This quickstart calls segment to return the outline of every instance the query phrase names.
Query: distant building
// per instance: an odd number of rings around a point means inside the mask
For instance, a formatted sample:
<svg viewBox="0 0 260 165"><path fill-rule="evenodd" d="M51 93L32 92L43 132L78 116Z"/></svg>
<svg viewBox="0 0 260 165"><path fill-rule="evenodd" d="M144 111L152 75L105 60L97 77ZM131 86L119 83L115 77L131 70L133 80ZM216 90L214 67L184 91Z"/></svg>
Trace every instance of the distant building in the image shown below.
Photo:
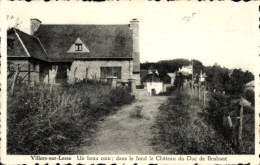
<svg viewBox="0 0 260 165"><path fill-rule="evenodd" d="M205 81L206 76L207 78L206 73L202 73L202 71L201 71L199 79L200 82L205 82Z"/></svg>
<svg viewBox="0 0 260 165"><path fill-rule="evenodd" d="M149 93L151 95L156 95L162 92L163 92L163 82L160 80L158 72L154 71L154 73L152 70L148 70L146 75L141 79L141 83L144 85L144 89L146 89Z"/></svg>
<svg viewBox="0 0 260 165"><path fill-rule="evenodd" d="M179 68L178 72L183 73L181 74L186 76L192 74L192 65L188 65L190 66L184 66L181 68Z"/></svg>

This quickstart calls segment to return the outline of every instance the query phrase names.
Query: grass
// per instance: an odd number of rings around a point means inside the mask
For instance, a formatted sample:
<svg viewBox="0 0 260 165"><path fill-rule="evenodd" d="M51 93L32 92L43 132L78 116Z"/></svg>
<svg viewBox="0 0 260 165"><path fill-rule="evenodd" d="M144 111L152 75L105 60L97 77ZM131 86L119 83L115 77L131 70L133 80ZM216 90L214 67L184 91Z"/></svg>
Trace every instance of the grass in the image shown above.
<svg viewBox="0 0 260 165"><path fill-rule="evenodd" d="M240 146L235 142L237 138L238 126L239 102L235 102L233 97L220 94L207 94L207 102L204 109L201 99L200 101L197 96L192 95L187 91L180 91L176 90L173 94L167 101L160 106L160 111L156 121L155 129L158 130L158 135L153 139L153 143L157 151L164 154L254 154L254 108L248 106L244 107L242 144ZM224 114L229 114L233 124L233 128L226 127L223 123L223 118Z"/></svg>
<svg viewBox="0 0 260 165"><path fill-rule="evenodd" d="M215 131L214 127L205 120L206 118L205 113L203 113L203 104L199 101L198 97L191 95L187 92L177 90L167 101L160 106L160 111L156 121L155 127L158 131L157 136L153 139L153 143L158 153L169 154L229 154L233 152L228 142L226 142L223 136Z"/></svg>
<svg viewBox="0 0 260 165"><path fill-rule="evenodd" d="M122 88L112 89L109 85L98 83L78 83L78 84L62 86L57 86L41 85L37 84L33 86L23 85L18 88L17 86L14 94L8 93L7 126L7 154L68 154L72 152L72 148L77 146L82 142L83 138L87 135L91 138L94 134L93 130L95 130L97 121L114 111L116 111L116 107L121 105L130 103L133 101L134 97L130 95L126 89Z"/></svg>
<svg viewBox="0 0 260 165"><path fill-rule="evenodd" d="M137 105L137 107L136 105L134 111L131 112L130 115L131 118L140 119L141 119L145 116L142 114L142 111L144 106Z"/></svg>

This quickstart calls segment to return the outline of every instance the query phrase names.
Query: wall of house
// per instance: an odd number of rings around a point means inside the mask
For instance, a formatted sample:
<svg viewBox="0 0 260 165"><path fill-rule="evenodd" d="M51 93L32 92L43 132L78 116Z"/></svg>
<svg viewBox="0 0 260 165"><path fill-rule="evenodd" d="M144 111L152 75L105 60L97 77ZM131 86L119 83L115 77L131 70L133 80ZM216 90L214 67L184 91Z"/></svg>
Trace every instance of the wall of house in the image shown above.
<svg viewBox="0 0 260 165"><path fill-rule="evenodd" d="M20 71L18 76L25 79L22 81L26 82L30 81L31 82L36 82L38 83L40 79L39 78L39 64L38 62L30 61L27 59L21 60L23 59L11 59L13 60L8 60L9 65L12 69L12 67L17 68L19 65L19 69ZM30 70L30 76L28 74ZM7 74L9 74L8 72ZM29 68L30 66L30 69Z"/></svg>
<svg viewBox="0 0 260 165"><path fill-rule="evenodd" d="M130 76L131 77L132 77L133 69L133 64L132 60L112 61L114 60L100 61L89 61L79 60L75 60L72 64L70 70L68 70L68 80L70 83L73 82L74 76L74 71L75 73L75 78L80 79L78 80L89 79L93 79L100 80L101 73L100 71L100 67L121 67L121 79L124 80L128 80ZM86 70L88 70L87 73L86 75ZM86 76L87 74L87 78Z"/></svg>
<svg viewBox="0 0 260 165"><path fill-rule="evenodd" d="M133 77L135 80L134 84L135 82L135 85L141 85L141 82L140 73L133 73Z"/></svg>
<svg viewBox="0 0 260 165"><path fill-rule="evenodd" d="M155 93L158 94L162 92L163 92L163 83L161 82L145 82L144 85L145 83L145 87L147 91L148 91L151 96L152 94L152 89L155 89Z"/></svg>
<svg viewBox="0 0 260 165"><path fill-rule="evenodd" d="M70 72L69 67L70 69L70 65L68 64L61 63L57 64L58 63L52 64L50 62L50 64L43 66L41 74L41 80L45 83L53 84L57 84L66 83L68 80L68 73Z"/></svg>
<svg viewBox="0 0 260 165"><path fill-rule="evenodd" d="M167 92L167 88L173 87L172 86L172 84L163 84L163 92Z"/></svg>

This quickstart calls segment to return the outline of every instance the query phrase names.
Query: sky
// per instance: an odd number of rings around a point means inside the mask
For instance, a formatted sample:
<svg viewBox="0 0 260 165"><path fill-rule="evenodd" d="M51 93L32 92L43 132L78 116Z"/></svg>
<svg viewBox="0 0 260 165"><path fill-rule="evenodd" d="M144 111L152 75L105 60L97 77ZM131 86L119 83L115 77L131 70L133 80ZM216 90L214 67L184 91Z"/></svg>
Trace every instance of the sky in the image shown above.
<svg viewBox="0 0 260 165"><path fill-rule="evenodd" d="M257 58L259 53L258 26L258 6L241 3L235 5L231 3L206 3L202 4L194 3L168 3L146 2L137 2L133 3L123 2L85 3L77 2L79 3L38 3L15 2L13 3L6 3L6 12L22 22L20 29L28 33L30 32L30 18L38 18L44 24L128 24L132 18L137 18L140 22L140 54L141 62L156 62L160 60L166 60L179 58L194 59L200 60L205 66L216 64L232 69L239 68L253 72L257 64Z"/></svg>

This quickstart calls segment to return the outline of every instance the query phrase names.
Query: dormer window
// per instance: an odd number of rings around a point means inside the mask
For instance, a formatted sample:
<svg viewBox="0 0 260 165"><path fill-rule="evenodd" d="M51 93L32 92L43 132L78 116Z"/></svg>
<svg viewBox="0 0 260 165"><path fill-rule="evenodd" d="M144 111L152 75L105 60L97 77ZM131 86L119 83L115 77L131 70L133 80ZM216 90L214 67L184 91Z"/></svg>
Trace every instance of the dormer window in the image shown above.
<svg viewBox="0 0 260 165"><path fill-rule="evenodd" d="M82 51L82 44L75 44L75 51Z"/></svg>
<svg viewBox="0 0 260 165"><path fill-rule="evenodd" d="M68 53L90 53L89 49L88 48L84 42L82 41L80 37L78 37L70 47L67 52Z"/></svg>

